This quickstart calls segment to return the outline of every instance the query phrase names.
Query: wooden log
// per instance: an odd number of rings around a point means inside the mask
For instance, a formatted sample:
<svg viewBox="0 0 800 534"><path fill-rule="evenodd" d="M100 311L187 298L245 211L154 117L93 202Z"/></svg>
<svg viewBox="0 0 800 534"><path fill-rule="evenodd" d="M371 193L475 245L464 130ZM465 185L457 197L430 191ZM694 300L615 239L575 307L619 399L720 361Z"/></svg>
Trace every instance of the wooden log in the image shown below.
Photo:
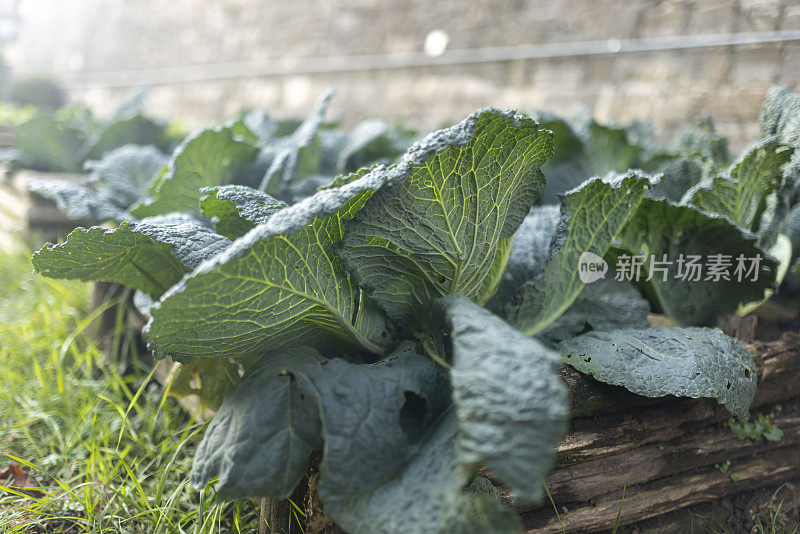
<svg viewBox="0 0 800 534"><path fill-rule="evenodd" d="M784 408L772 421L784 433L780 441L738 440L724 424L731 417L722 407L708 399L643 399L621 389L597 383L590 378L564 373L573 393L573 419L570 430L557 449L557 465L546 483L561 516L561 525L548 501L535 509L518 509L529 532L578 532L594 532L613 528L620 507L623 487L626 491L622 517L626 525L753 488L772 486L800 478L800 333L787 333L777 342L754 342L748 346L756 357L759 383L753 409L771 412L779 402ZM730 462L729 472L724 473L714 467ZM594 413L586 415L588 407L594 407Z"/></svg>

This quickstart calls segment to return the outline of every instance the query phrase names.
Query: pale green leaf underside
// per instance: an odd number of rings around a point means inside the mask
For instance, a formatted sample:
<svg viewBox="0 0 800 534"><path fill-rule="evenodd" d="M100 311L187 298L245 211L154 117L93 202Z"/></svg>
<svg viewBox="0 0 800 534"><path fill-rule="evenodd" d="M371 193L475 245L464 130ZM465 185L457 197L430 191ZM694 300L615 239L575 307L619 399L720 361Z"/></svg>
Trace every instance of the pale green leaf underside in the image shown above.
<svg viewBox="0 0 800 534"><path fill-rule="evenodd" d="M327 189L273 215L267 222L255 228L238 240L223 254L206 263L170 290L152 310L152 318L147 328L147 336L158 356L169 355L177 359L192 357L240 357L261 355L268 351L295 344L301 338L304 344L330 350L335 345L381 353L391 340L381 314L365 302L362 294L329 248L342 237L344 224L387 179L386 169L381 167L362 177L355 175L343 187Z"/></svg>
<svg viewBox="0 0 800 534"><path fill-rule="evenodd" d="M551 131L542 131L529 119L489 109L475 113L456 126L430 135L421 143L411 148L396 167L397 178L374 196L348 225L338 253L359 282L392 319L402 320L415 315L437 297L453 293L476 297L492 268L499 243L513 234L540 193L544 182L540 167L553 153Z"/></svg>
<svg viewBox="0 0 800 534"><path fill-rule="evenodd" d="M579 295L584 285L579 276L579 259L583 253L589 252L601 257L605 254L626 223L632 218L643 199L649 182L647 178L631 172L610 182L598 179L591 180L562 197L562 219L558 230L551 244L551 258L538 278L523 285L504 311L508 320L527 335L532 336L541 332L566 311Z"/></svg>
<svg viewBox="0 0 800 534"><path fill-rule="evenodd" d="M714 213L724 216L741 227L755 232L766 204L766 197L780 185L782 177L781 167L788 161L792 153L792 149L778 144L777 136L763 141L752 147L732 166L726 176L718 176L708 181L702 182L688 191L682 200L682 204L691 205L709 213Z"/></svg>
<svg viewBox="0 0 800 534"><path fill-rule="evenodd" d="M603 382L624 387L635 393L650 397L672 395L684 397L705 397L717 399L736 417L745 418L755 394L757 377L753 357L743 345L716 329L655 327L642 330L629 329L606 332L593 332L562 343L561 349L565 362Z"/></svg>
<svg viewBox="0 0 800 534"><path fill-rule="evenodd" d="M169 163L167 174L155 184L152 199L135 207L131 211L137 218L174 212L197 211L202 188L240 182L242 175L247 173L249 166L254 162L257 155L257 148L236 138L232 131L227 128L202 130L188 137L175 151Z"/></svg>
<svg viewBox="0 0 800 534"><path fill-rule="evenodd" d="M526 337L501 319L462 296L454 295L437 300L436 305L450 331L453 367L450 373L455 407L459 423L458 445L459 465L469 474L475 465L484 465L522 501L530 502L539 500L542 495L542 483L553 462L553 450L567 429L568 402L566 389L560 379L558 354L535 340Z"/></svg>
<svg viewBox="0 0 800 534"><path fill-rule="evenodd" d="M47 244L33 255L32 261L35 271L48 277L77 279L89 281L99 280L118 283L157 297L181 279L183 275L204 260L222 251L230 244L229 240L212 232L189 217L177 214L144 219L138 223L124 223L116 229L109 230L98 227L75 229L63 244Z"/></svg>

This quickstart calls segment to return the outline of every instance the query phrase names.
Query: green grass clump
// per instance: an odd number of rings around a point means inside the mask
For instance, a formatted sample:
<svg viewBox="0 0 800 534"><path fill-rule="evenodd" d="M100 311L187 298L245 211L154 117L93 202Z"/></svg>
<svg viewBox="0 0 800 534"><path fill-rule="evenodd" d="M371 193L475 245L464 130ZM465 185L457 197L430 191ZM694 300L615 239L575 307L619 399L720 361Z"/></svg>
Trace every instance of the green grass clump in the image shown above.
<svg viewBox="0 0 800 534"><path fill-rule="evenodd" d="M28 470L38 487L23 490L12 483L0 486L0 533L65 533L94 532L127 533L168 533L257 532L258 508L252 501L220 502L210 486L200 493L189 486L188 476L194 451L202 435L203 426L195 424L171 399L167 399L150 374L121 375L88 334L101 310L89 311L90 286L80 282L52 280L32 274L27 252L11 253L0 251L0 471L13 464Z"/></svg>

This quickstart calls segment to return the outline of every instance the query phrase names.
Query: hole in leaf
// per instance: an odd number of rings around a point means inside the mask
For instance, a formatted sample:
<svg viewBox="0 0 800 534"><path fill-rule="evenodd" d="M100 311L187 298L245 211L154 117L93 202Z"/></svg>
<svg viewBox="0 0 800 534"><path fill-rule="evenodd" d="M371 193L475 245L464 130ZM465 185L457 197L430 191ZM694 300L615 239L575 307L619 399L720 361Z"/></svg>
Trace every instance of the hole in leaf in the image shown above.
<svg viewBox="0 0 800 534"><path fill-rule="evenodd" d="M445 279L444 275L439 274L436 278L437 283L440 284L440 285L445 283L446 281L446 277Z"/></svg>
<svg viewBox="0 0 800 534"><path fill-rule="evenodd" d="M751 374L749 369L745 369L744 373L746 378L749 379Z"/></svg>
<svg viewBox="0 0 800 534"><path fill-rule="evenodd" d="M731 389L731 383L729 382L727 382L726 387L726 389Z"/></svg>
<svg viewBox="0 0 800 534"><path fill-rule="evenodd" d="M580 335L588 333L593 331L595 329L587 322L585 322L583 327L582 330L576 335Z"/></svg>
<svg viewBox="0 0 800 534"><path fill-rule="evenodd" d="M399 417L399 424L409 444L418 444L424 433L424 422L427 409L427 403L424 398L411 391L404 392L405 401L400 410Z"/></svg>
<svg viewBox="0 0 800 534"><path fill-rule="evenodd" d="M586 357L584 361L587 363L591 362L591 357Z"/></svg>

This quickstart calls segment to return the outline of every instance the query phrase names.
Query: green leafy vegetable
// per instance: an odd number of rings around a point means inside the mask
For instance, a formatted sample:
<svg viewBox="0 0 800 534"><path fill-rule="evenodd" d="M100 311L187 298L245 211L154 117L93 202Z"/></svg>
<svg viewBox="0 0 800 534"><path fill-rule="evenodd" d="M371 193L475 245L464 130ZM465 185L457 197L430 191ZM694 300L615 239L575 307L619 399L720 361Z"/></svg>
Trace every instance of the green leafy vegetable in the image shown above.
<svg viewBox="0 0 800 534"><path fill-rule="evenodd" d="M303 377L292 374L291 367L318 366L323 359L314 349L300 347L266 355L249 368L240 382L226 398L209 427L196 454L192 474L192 481L195 486L203 488L212 476L219 476L217 491L231 498L263 496L279 499L288 497L305 474L311 454L322 447L322 432L316 399L305 390Z"/></svg>
<svg viewBox="0 0 800 534"><path fill-rule="evenodd" d="M691 397L707 397L716 399L734 415L741 418L746 417L755 394L757 377L753 357L743 345L716 329L654 327L646 330L619 330L608 332L592 332L562 343L561 347L565 362L603 382L622 386L637 394L652 397L671 395Z"/></svg>
<svg viewBox="0 0 800 534"><path fill-rule="evenodd" d="M391 341L389 329L381 314L368 300L341 265L329 248L343 236L345 220L352 218L368 198L385 183L389 176L385 168L379 167L368 174L351 176L347 184L322 191L295 205L277 212L270 219L238 240L222 254L207 262L170 290L152 310L152 318L145 332L158 356L169 355L178 360L194 356L212 357L222 354L232 357L257 355L286 346L301 337L306 345L324 348L332 344L384 354Z"/></svg>
<svg viewBox="0 0 800 534"><path fill-rule="evenodd" d="M708 214L691 207L677 205L669 201L645 198L639 209L620 235L621 242L630 254L620 276L635 282L637 278L651 289L657 304L664 313L681 325L698 325L713 326L722 315L735 312L740 304L762 300L765 290L773 289L776 275L776 262L757 246L755 235L738 228L722 216ZM640 256L639 268L634 266L633 256ZM716 270L709 271L705 264L717 265Z"/></svg>
<svg viewBox="0 0 800 534"><path fill-rule="evenodd" d="M587 182L580 188L565 195L562 200L561 219L558 230L551 245L551 257L538 279L524 283L504 312L508 320L527 335L532 336L541 332L565 312L579 295L584 285L579 276L582 254L589 253L602 257L625 225L634 216L647 190L648 178L632 172L609 181L595 179Z"/></svg>
<svg viewBox="0 0 800 534"><path fill-rule="evenodd" d="M760 142L751 148L731 167L726 176L717 176L710 180L702 182L688 191L680 203L691 205L707 212L723 215L736 225L755 232L766 208L767 196L779 187L782 179L781 168L788 160L794 150L779 144L776 136Z"/></svg>
<svg viewBox="0 0 800 534"><path fill-rule="evenodd" d="M258 152L255 147L237 138L230 128L202 130L188 137L173 153L166 175L153 185L153 197L133 208L129 211L138 218L180 211L197 211L201 188L236 183L245 183L254 172L253 167Z"/></svg>
<svg viewBox="0 0 800 534"><path fill-rule="evenodd" d="M89 229L79 228L70 233L65 243L57 245L47 244L33 256L32 261L35 271L49 277L88 280L100 280L119 283L157 297L178 281L188 271L198 266L201 262L225 249L231 243L227 239L214 233L191 217L176 215L147 218L137 223L123 223L119 228L112 230L95 227Z"/></svg>
<svg viewBox="0 0 800 534"><path fill-rule="evenodd" d="M535 340L526 338L501 319L462 296L452 295L438 300L436 304L448 328L453 364L451 375L454 402L459 424L457 443L459 465L469 474L475 465L485 465L523 501L538 501L542 495L541 482L553 464L552 451L566 430L567 394L558 372L559 356Z"/></svg>
<svg viewBox="0 0 800 534"><path fill-rule="evenodd" d="M535 121L488 109L472 115L455 127L432 134L419 144L412 147L392 171L392 181L373 197L348 225L338 253L347 267L389 317L399 321L413 316L439 296L456 293L476 297L492 267L500 242L513 234L540 193L544 180L539 167L553 152L550 132L539 130Z"/></svg>
<svg viewBox="0 0 800 534"><path fill-rule="evenodd" d="M245 186L235 185L229 185L200 189L203 194L200 201L202 211L205 216L216 220L215 228L218 233L232 239L239 238L256 225L267 222L272 215L287 205L283 202L275 199L265 193Z"/></svg>

